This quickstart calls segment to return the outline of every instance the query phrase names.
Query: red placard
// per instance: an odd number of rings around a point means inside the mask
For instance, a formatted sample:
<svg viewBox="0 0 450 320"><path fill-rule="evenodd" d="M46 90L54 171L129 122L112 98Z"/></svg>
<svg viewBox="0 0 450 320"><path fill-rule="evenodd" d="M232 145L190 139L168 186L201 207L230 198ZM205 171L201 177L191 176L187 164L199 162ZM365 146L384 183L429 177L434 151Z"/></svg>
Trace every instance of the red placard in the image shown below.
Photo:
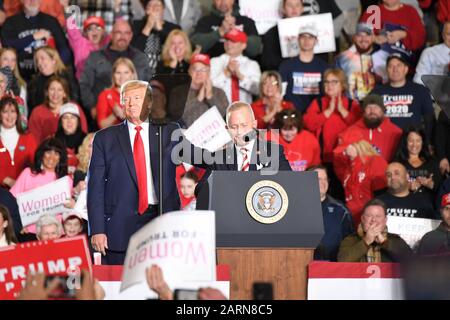
<svg viewBox="0 0 450 320"><path fill-rule="evenodd" d="M70 238L63 238L55 240L29 242L18 244L15 246L0 248L0 300L5 299L14 299L18 296L26 277L29 272L42 272L48 275L56 275L67 276L69 267L73 275L81 269L86 269L92 272L92 265L86 237L84 235Z"/></svg>

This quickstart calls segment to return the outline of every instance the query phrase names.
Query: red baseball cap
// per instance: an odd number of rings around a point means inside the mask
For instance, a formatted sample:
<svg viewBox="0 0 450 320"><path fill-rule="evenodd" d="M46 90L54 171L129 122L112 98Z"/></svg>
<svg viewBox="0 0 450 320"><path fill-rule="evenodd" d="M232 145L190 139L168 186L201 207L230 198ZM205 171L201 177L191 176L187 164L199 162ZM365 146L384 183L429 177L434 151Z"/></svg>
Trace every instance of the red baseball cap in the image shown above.
<svg viewBox="0 0 450 320"><path fill-rule="evenodd" d="M235 42L247 43L247 37L246 33L237 29L233 29L224 35L225 40L226 39Z"/></svg>
<svg viewBox="0 0 450 320"><path fill-rule="evenodd" d="M198 54L193 54L190 61L190 64L193 65L193 64L198 62L208 66L210 66L210 58L209 56L205 54L197 53Z"/></svg>
<svg viewBox="0 0 450 320"><path fill-rule="evenodd" d="M448 193L442 196L441 204L441 208L443 208L447 206L448 205L450 205L450 193Z"/></svg>
<svg viewBox="0 0 450 320"><path fill-rule="evenodd" d="M104 29L105 27L105 22L103 18L96 16L89 16L83 23L83 28L84 30L88 28L90 25L94 24L98 25Z"/></svg>

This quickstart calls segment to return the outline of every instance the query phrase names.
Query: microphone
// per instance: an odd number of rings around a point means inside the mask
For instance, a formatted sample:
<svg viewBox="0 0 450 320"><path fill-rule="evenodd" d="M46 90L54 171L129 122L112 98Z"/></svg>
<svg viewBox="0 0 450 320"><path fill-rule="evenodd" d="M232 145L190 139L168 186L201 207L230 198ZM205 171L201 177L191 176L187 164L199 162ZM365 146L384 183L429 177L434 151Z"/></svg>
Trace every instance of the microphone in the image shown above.
<svg viewBox="0 0 450 320"><path fill-rule="evenodd" d="M244 135L243 134L243 139L246 143L251 141L252 140L256 139L258 135L258 133L257 129L252 129L250 132Z"/></svg>

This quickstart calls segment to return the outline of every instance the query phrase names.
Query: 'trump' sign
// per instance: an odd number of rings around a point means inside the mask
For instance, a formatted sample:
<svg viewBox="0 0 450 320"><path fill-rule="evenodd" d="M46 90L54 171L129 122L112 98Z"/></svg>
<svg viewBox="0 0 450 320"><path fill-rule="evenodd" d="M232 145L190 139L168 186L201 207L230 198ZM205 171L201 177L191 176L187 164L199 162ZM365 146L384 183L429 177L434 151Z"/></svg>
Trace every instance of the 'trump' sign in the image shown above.
<svg viewBox="0 0 450 320"><path fill-rule="evenodd" d="M25 281L27 274L31 272L41 272L47 275L68 275L68 268L72 271L76 270L85 269L91 270L91 261L87 244L87 240L85 236L79 236L71 238L64 238L55 240L28 242L6 247L0 249L0 299L13 299L17 297Z"/></svg>

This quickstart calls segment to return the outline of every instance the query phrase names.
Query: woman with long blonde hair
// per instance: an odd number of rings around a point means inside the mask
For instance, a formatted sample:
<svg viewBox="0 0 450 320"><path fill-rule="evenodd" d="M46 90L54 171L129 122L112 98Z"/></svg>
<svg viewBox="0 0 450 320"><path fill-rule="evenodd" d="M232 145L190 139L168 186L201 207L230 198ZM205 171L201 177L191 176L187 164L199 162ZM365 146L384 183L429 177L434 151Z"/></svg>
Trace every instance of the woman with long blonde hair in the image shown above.
<svg viewBox="0 0 450 320"><path fill-rule="evenodd" d="M359 140L348 145L342 154L335 155L333 160L334 168L337 176L343 185L345 193L346 204L351 212L355 227L359 226L362 210L366 202L372 199L375 191L382 189L386 187L386 180L385 173L388 163L378 153L368 141L364 140Z"/></svg>
<svg viewBox="0 0 450 320"><path fill-rule="evenodd" d="M30 113L34 107L44 102L45 98L45 87L47 82L52 76L56 75L65 79L68 83L70 88L71 98L75 101L79 102L79 87L71 69L65 66L57 50L47 45L36 50L34 54L34 63L38 71L31 80L28 85L28 105Z"/></svg>
<svg viewBox="0 0 450 320"><path fill-rule="evenodd" d="M164 44L161 55L162 59L158 65L155 73L166 73L170 74L179 73L187 73L189 68L189 62L191 58L192 54L192 47L188 35L184 31L176 29L170 32Z"/></svg>
<svg viewBox="0 0 450 320"><path fill-rule="evenodd" d="M78 154L76 156L79 162L77 167L74 173L73 180L75 186L74 191L75 195L77 195L86 188L86 183L85 179L87 174L90 161L92 153L92 144L94 136L94 133L88 133L83 140L83 141L78 150Z"/></svg>
<svg viewBox="0 0 450 320"><path fill-rule="evenodd" d="M112 66L112 83L111 87L104 90L99 95L96 108L97 110L97 123L100 129L102 129L121 122L125 119L125 115L123 107L120 100L120 87L126 82L130 80L138 80L137 72L133 63L129 58L118 58Z"/></svg>

